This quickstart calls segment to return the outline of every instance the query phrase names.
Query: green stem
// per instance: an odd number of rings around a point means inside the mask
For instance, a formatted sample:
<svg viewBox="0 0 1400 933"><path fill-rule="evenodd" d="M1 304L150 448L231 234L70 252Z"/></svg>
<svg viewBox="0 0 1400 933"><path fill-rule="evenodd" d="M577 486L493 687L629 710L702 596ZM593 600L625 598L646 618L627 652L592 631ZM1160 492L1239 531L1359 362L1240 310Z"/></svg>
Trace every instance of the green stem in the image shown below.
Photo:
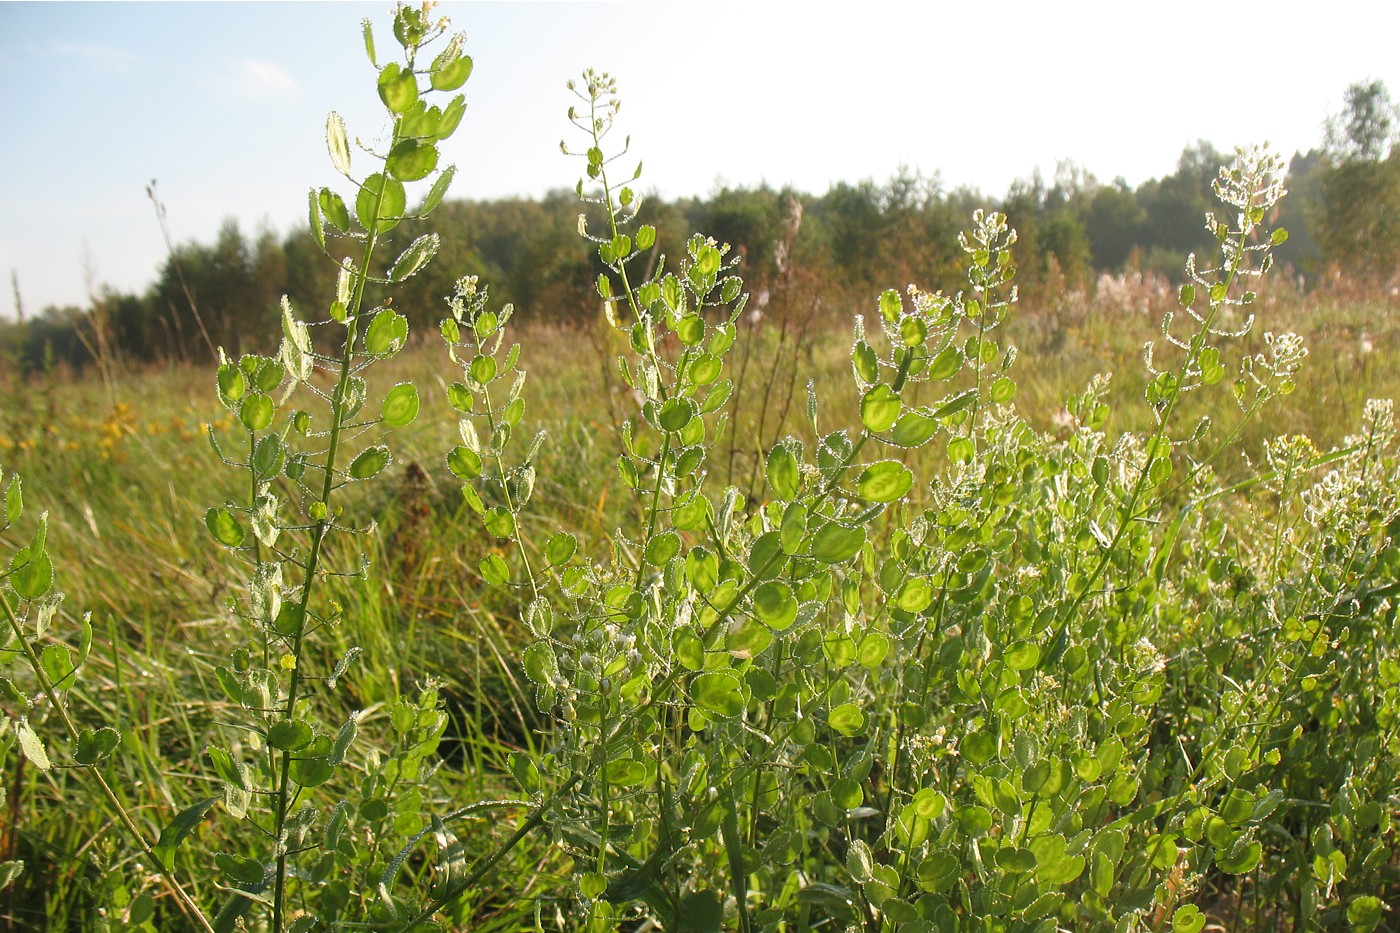
<svg viewBox="0 0 1400 933"><path fill-rule="evenodd" d="M293 661L283 713L287 720L294 719L301 683L301 661L308 609L326 538L334 520L330 507L330 497L335 488L336 462L342 436L344 399L352 372L359 311L362 306L372 260L378 242L379 226L386 184L381 183L375 197L366 232L365 246L356 272L351 302L346 311L346 334L337 383L332 395L330 437L325 459L323 484L319 502L327 512L316 523L299 598L298 627L291 644ZM283 933L288 855L283 839L286 822L292 801L290 771L292 750L283 751L275 799L273 834L276 856L271 930L275 933ZM396 122L393 143L398 142L398 126Z"/></svg>
<svg viewBox="0 0 1400 933"><path fill-rule="evenodd" d="M547 814L557 800L570 792L583 779L582 775L574 774L538 806L528 819L500 846L478 865L476 869L463 883L458 891L444 895L436 899L403 925L399 933L406 933L427 922L440 910L477 885L496 864L531 832L542 825Z"/></svg>
<svg viewBox="0 0 1400 933"><path fill-rule="evenodd" d="M1130 524L1139 518L1138 505L1145 491L1153 460L1160 455L1159 449L1167 436L1167 430L1182 394L1181 388L1192 365L1199 360L1204 344L1225 301L1223 295L1220 300L1211 302L1210 309L1196 333L1188 344L1190 348L1176 373L1177 388L1168 399L1157 422L1157 426L1145 447L1151 454L1136 477L1127 502L1121 510L1118 525L1095 567L1083 583L1081 590L1074 598L1061 621L1060 635L1067 632L1073 618L1090 594L1111 561ZM1241 232L1241 248L1236 252L1223 283L1227 297L1239 274L1246 253L1243 247L1245 234Z"/></svg>

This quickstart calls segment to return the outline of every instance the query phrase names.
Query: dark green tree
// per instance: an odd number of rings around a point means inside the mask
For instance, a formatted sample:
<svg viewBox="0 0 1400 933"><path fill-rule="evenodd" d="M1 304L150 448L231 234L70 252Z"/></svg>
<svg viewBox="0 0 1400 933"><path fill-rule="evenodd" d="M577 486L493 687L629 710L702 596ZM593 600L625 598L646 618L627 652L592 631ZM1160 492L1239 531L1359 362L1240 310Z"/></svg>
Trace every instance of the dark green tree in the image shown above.
<svg viewBox="0 0 1400 933"><path fill-rule="evenodd" d="M1098 269L1117 271L1126 266L1134 248L1141 241L1146 214L1138 201L1135 193L1120 176L1112 185L1101 186L1093 195L1088 204L1084 225L1094 266Z"/></svg>
<svg viewBox="0 0 1400 933"><path fill-rule="evenodd" d="M1344 111L1327 122L1327 165L1321 176L1321 209L1317 235L1327 262L1339 270L1372 282L1393 279L1400 264L1400 150L1396 146L1396 109L1383 82L1374 80L1349 86Z"/></svg>
<svg viewBox="0 0 1400 933"><path fill-rule="evenodd" d="M1199 140L1196 144L1186 147L1179 158L1176 172L1161 179L1149 181L1138 187L1137 200L1145 215L1144 233L1139 243L1150 268L1174 276L1178 275L1188 253L1205 254L1214 250L1213 240L1205 230L1202 219L1206 212L1214 209L1217 203L1211 187L1221 164L1228 161L1209 141Z"/></svg>
<svg viewBox="0 0 1400 933"><path fill-rule="evenodd" d="M1345 104L1342 113L1331 116L1326 123L1327 150L1341 162L1357 161L1378 162L1387 156L1396 138L1397 111L1384 82L1377 78L1351 84L1345 93Z"/></svg>

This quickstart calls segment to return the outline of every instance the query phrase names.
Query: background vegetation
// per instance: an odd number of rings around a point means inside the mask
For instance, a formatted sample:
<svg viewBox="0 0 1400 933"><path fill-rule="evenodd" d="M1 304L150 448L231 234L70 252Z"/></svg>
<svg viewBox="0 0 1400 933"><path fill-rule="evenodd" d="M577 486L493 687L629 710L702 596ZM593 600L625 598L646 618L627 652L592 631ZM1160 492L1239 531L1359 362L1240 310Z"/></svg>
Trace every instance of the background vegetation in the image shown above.
<svg viewBox="0 0 1400 933"><path fill-rule="evenodd" d="M1204 140L1184 148L1175 173L1131 188L1121 180L1104 184L1079 166L1066 162L1049 181L1038 174L1018 182L1000 200L904 172L884 182L837 183L822 195L775 189L721 189L702 199L645 200L640 220L662 231L652 256L676 256L688 231L701 230L735 247L760 312L781 282L787 301L802 301L828 324L842 322L892 281L916 281L935 288L957 285L960 276L955 239L974 207L994 208L1006 214L1018 231L1022 293L1039 305L1053 304L1061 295L1111 291L1127 283L1179 284L1187 254L1212 246L1199 218L1213 206L1212 180L1226 156ZM246 232L229 220L214 243L179 243L148 292L139 296L100 288L88 308L47 308L27 320L0 321L0 356L27 374L55 366L82 369L99 357L121 364L211 360L216 345L232 352L270 347L280 336L280 297L285 294L297 305L318 301L333 285L333 276L306 229L280 238L271 231ZM1394 303L1400 237L1400 167L1395 110L1384 84L1370 81L1348 89L1345 110L1329 120L1322 145L1289 161L1290 194L1273 220L1291 231L1278 252L1283 287L1339 299L1357 290ZM399 305L415 327L431 327L457 276L475 274L500 301L513 303L525 323L577 324L595 319L599 308L592 284L603 267L587 243L576 235L580 207L572 190L561 189L540 200L448 200L432 224L443 240L439 260L397 293ZM401 249L427 228L420 221L394 230L388 243Z"/></svg>

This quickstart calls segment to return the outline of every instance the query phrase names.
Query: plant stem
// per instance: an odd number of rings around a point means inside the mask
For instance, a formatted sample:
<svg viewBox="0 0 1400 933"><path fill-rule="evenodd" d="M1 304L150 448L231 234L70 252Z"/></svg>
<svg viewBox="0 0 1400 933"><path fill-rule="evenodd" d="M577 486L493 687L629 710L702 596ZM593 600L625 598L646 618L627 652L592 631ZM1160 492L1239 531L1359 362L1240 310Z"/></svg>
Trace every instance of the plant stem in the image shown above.
<svg viewBox="0 0 1400 933"><path fill-rule="evenodd" d="M330 508L330 497L335 488L336 464L344 419L342 409L352 370L359 315L373 257L378 241L378 229L387 182L380 182L366 230L365 245L360 263L356 269L353 296L346 312L346 333L337 383L332 395L330 436L324 464L324 478L319 502L326 510L313 529L311 546L300 593L297 631L293 637L291 654L294 661L290 675L283 716L288 720L294 719L301 683L301 656L307 621L307 613L327 534L335 520ZM276 853L272 922L272 933L283 933L288 853L283 838L287 818L292 801L290 771L293 755L290 749L283 752L275 800L273 836ZM398 142L398 127L396 123L393 142Z"/></svg>

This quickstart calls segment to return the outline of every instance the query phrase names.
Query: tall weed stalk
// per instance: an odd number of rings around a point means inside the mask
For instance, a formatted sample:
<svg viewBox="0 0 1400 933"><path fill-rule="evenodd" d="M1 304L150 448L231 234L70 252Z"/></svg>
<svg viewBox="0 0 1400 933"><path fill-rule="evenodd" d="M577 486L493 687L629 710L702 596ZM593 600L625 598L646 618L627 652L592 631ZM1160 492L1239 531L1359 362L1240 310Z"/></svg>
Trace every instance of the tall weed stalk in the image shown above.
<svg viewBox="0 0 1400 933"><path fill-rule="evenodd" d="M347 487L380 477L393 461L386 436L416 419L421 401L413 383L400 383L373 399L365 372L401 351L408 339L408 320L386 302L371 308L366 298L372 286L393 286L424 268L439 247L437 234L423 234L394 258L383 256L385 237L404 219L426 217L443 199L455 169L438 169L438 145L456 130L465 108L462 94L435 104L429 98L458 90L473 70L458 33L429 61L425 49L446 34L447 20L431 20L428 7L400 7L394 15L393 33L404 59L380 65L368 21L363 39L392 128L387 139L354 155L375 170L356 176L344 122L334 113L327 122L327 145L334 168L354 186L348 201L329 187L310 192L310 230L328 258L345 253L326 319L307 324L283 301L283 342L276 358L249 354L218 366L217 394L243 431L237 440L210 439L223 462L246 473L247 497L209 511L205 521L214 538L248 562L247 595L228 607L247 639L216 673L227 698L247 713L225 746L211 746L206 753L223 790L186 810L192 820L216 804L268 843L262 856L222 855L215 862L235 892L217 919L223 929L258 905L273 932L336 921L353 901L352 916L397 915L388 887L403 858L386 848L392 826L415 825L430 756L447 724L431 685L415 699L395 701L389 715L398 740L386 758L373 751L355 768L352 750L362 713L336 687L349 679L361 649L353 645L337 660L310 649L319 633L344 621L331 585L336 577L368 573L366 528L343 510ZM433 179L419 207L410 210L406 185ZM317 915L299 909L314 892L322 908ZM438 822L438 835L449 850L451 833ZM359 807L348 801L358 782Z"/></svg>

